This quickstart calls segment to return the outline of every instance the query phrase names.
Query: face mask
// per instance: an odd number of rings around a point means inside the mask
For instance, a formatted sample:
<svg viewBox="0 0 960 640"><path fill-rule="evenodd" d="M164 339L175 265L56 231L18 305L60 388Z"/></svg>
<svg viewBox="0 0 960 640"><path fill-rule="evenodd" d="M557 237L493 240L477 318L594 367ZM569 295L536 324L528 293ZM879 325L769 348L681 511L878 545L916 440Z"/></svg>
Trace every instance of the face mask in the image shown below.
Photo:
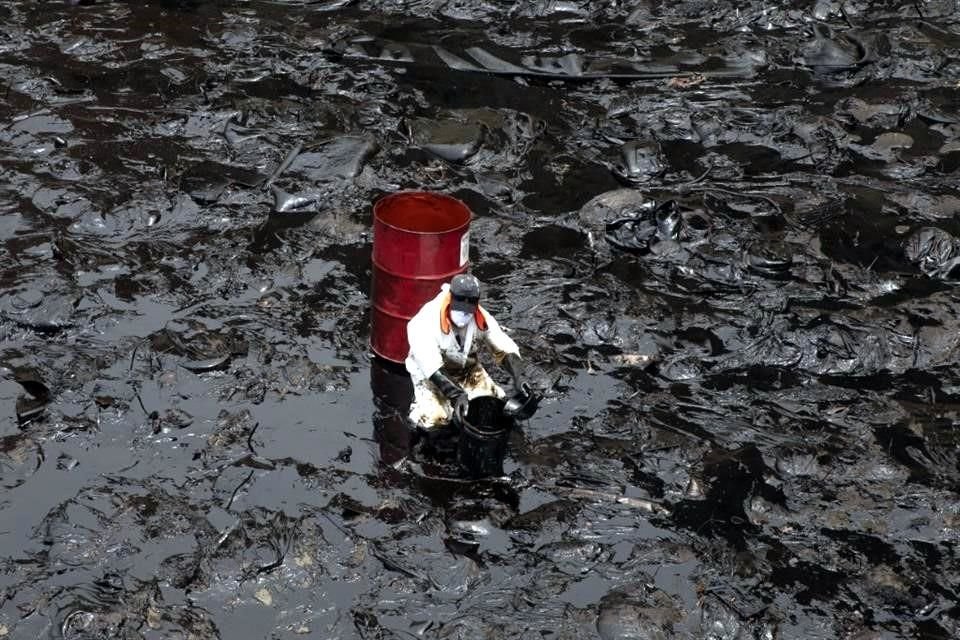
<svg viewBox="0 0 960 640"><path fill-rule="evenodd" d="M461 328L467 325L471 319L473 314L464 311L450 310L450 318L453 324Z"/></svg>

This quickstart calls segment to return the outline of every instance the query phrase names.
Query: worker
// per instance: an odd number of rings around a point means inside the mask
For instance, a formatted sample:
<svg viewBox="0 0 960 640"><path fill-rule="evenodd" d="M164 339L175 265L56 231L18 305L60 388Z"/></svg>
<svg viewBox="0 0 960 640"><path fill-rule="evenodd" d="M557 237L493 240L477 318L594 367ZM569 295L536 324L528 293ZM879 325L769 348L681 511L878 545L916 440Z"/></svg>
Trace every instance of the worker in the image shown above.
<svg viewBox="0 0 960 640"><path fill-rule="evenodd" d="M481 293L480 282L471 274L461 274L442 286L439 294L425 304L407 324L409 351L405 364L413 382L414 396L409 415L412 422L422 429L429 430L449 424L456 417L464 421L471 398L486 395L504 398L506 393L492 379L477 359L477 346L483 343L489 348L496 362L505 368L512 378L515 391L523 393L524 383L518 346L480 304Z"/></svg>

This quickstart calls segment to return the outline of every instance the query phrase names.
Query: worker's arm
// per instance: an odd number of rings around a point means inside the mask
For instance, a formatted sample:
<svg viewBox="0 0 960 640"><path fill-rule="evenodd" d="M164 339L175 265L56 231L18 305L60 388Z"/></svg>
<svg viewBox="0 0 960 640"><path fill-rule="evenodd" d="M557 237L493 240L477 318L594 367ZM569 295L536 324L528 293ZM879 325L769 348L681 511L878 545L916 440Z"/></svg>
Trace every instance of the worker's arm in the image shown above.
<svg viewBox="0 0 960 640"><path fill-rule="evenodd" d="M439 329L433 328L425 314L417 314L407 323L407 333L409 352L407 363L407 368L415 384L428 379L443 366L443 357L435 333Z"/></svg>
<svg viewBox="0 0 960 640"><path fill-rule="evenodd" d="M505 368L512 378L515 391L521 392L525 383L523 372L522 362L517 344L506 334L495 318L481 308L487 327L484 335L497 363Z"/></svg>

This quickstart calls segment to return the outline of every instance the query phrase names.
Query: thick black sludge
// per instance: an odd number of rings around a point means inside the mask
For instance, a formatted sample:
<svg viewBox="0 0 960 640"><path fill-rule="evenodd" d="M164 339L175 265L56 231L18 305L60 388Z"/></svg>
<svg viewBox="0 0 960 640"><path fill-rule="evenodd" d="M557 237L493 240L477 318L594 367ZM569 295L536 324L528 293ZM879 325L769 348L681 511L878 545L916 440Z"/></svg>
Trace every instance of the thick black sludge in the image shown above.
<svg viewBox="0 0 960 640"><path fill-rule="evenodd" d="M0 4L0 369L0 639L491 638L782 640L960 638L958 599L960 342L959 118L960 26L954 2L597 2L577 1L75 2L8 0ZM437 441L432 460L403 427L407 389L400 371L368 357L371 205L379 196L403 188L435 189L457 195L474 209L472 264L490 292L486 304L522 346L530 380L543 395L537 414L510 437L503 478L471 482L453 475L455 448Z"/></svg>

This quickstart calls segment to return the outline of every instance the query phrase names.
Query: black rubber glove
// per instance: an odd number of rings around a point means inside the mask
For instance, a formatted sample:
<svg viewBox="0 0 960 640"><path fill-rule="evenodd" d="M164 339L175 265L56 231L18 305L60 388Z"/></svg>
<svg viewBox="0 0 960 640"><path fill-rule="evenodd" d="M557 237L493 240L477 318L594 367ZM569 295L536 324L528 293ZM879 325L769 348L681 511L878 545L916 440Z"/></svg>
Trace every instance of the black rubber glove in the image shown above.
<svg viewBox="0 0 960 640"><path fill-rule="evenodd" d="M439 370L428 378L450 402L453 409L454 418L461 422L465 422L469 405L469 400L465 391Z"/></svg>
<svg viewBox="0 0 960 640"><path fill-rule="evenodd" d="M511 353L506 355L504 362L504 367L512 378L513 382L513 386L516 393L527 394L526 383L522 371L522 363L518 355Z"/></svg>
<svg viewBox="0 0 960 640"><path fill-rule="evenodd" d="M466 393L461 393L456 399L452 401L454 418L458 424L465 424L467 421L467 417L469 409L469 399Z"/></svg>

